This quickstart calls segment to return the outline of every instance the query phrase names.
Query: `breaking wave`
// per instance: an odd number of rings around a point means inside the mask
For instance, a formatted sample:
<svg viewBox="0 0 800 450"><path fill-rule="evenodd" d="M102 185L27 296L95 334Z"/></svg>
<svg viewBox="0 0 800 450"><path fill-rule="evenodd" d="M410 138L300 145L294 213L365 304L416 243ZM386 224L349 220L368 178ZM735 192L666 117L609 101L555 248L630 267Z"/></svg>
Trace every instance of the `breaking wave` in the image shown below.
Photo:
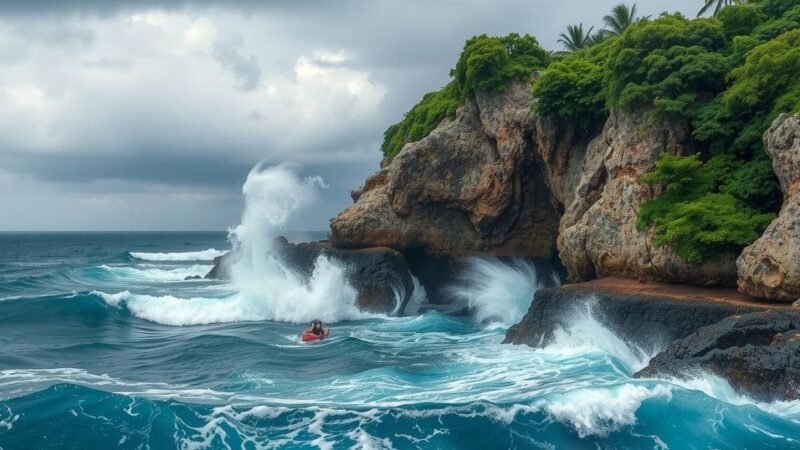
<svg viewBox="0 0 800 450"><path fill-rule="evenodd" d="M180 252L162 253L164 252L129 252L129 254L132 258L149 261L211 261L215 258L224 255L226 251L211 248L209 249L200 251Z"/></svg>

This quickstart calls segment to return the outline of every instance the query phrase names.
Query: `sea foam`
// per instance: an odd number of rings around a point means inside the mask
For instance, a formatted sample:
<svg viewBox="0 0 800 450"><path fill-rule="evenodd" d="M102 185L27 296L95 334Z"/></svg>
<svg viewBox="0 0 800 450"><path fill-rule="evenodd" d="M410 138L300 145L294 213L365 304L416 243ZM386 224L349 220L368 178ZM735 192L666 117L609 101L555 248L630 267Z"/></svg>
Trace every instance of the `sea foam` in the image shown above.
<svg viewBox="0 0 800 450"><path fill-rule="evenodd" d="M226 251L211 248L201 251L179 252L172 252L168 253L160 252L129 252L130 256L137 259L151 261L210 261L217 257L224 255Z"/></svg>

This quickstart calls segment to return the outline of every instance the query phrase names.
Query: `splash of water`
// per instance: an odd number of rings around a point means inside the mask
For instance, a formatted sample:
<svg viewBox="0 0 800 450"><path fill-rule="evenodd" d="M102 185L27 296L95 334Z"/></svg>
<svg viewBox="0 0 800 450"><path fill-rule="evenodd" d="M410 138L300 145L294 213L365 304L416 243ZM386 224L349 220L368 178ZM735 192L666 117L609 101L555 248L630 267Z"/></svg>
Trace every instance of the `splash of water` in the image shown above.
<svg viewBox="0 0 800 450"><path fill-rule="evenodd" d="M480 323L498 323L502 326L509 326L519 322L529 308L534 294L544 283L540 282L534 266L526 261L518 259L506 262L496 258L480 257L470 257L465 262L465 267L455 284L448 287L444 292L454 300L465 303L473 313L474 319Z"/></svg>
<svg viewBox="0 0 800 450"><path fill-rule="evenodd" d="M238 321L271 320L299 323L317 319L327 322L371 317L356 307L356 292L347 282L344 269L334 261L324 256L318 257L311 275L305 279L285 265L273 247L273 239L283 231L292 215L314 203L318 187L326 187L320 177L300 178L285 165L264 167L260 164L251 170L243 187L245 206L240 225L228 231L235 256L230 267L231 281L237 293L223 298L207 298L201 297L186 299L169 296L138 295L127 292L100 296L110 304L119 307L123 302L134 315L148 320L171 325L188 325Z"/></svg>
<svg viewBox="0 0 800 450"><path fill-rule="evenodd" d="M593 353L607 354L613 356L624 363L629 371L634 372L646 366L648 362L658 350L647 351L631 343L627 342L600 322L592 311L598 299L590 298L579 307L575 309L564 327L556 330L554 340L544 349L549 353L555 353L567 357Z"/></svg>
<svg viewBox="0 0 800 450"><path fill-rule="evenodd" d="M280 260L273 247L273 240L285 227L292 214L312 204L316 198L316 187L326 187L320 176L301 179L284 165L265 167L258 165L251 171L243 187L246 205L240 225L230 231L230 238L237 256L231 267L231 279L238 292L237 300L248 314L274 320L293 322L309 321L316 318L330 322L346 319L362 318L368 316L356 308L356 291L347 283L344 270L331 259L321 256L317 259L311 277L306 281L291 270Z"/></svg>

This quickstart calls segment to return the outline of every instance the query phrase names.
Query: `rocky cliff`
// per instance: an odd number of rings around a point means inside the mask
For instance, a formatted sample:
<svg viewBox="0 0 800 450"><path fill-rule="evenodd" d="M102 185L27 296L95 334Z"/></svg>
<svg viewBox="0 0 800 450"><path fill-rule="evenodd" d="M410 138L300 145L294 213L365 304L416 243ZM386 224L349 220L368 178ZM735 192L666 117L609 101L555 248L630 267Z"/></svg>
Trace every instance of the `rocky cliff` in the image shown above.
<svg viewBox="0 0 800 450"><path fill-rule="evenodd" d="M666 152L676 155L684 155L690 152L689 139L689 126L685 123L662 123L645 114L634 114L612 111L600 135L589 143L581 171L582 177L576 188L578 193L561 218L558 245L562 262L567 269L571 281L584 281L599 277L620 276L648 280L661 280L702 285L736 285L735 254L724 255L710 262L699 265L687 264L667 246L658 247L654 245L652 231L639 231L636 227L637 212L641 204L656 194L655 188L640 182L642 176L653 169L660 154Z"/></svg>
<svg viewBox="0 0 800 450"><path fill-rule="evenodd" d="M606 276L618 276L694 284L735 286L736 280L736 254L726 254L699 266L686 263L667 246L654 246L652 230L636 230L638 206L658 193L657 188L639 182L642 175L652 170L661 152L683 155L691 151L689 127L686 123L660 123L648 115L612 111L604 126L592 140L576 132L575 128L552 117L542 117L531 111L532 99L528 82L514 81L503 92L478 93L459 109L454 119L445 119L428 137L405 145L398 155L353 192L354 204L331 220L330 241L337 247L355 248L385 246L406 252L422 250L436 255L457 256L473 252L549 259L558 255L572 281L578 282Z"/></svg>
<svg viewBox="0 0 800 450"><path fill-rule="evenodd" d="M406 145L392 161L353 192L355 204L331 220L330 241L338 247L386 246L403 251L423 249L430 253L453 256L477 251L500 255L515 255L548 258L553 254L563 204L571 202L585 145L575 145L569 132L561 132L554 124L531 113L531 97L529 83L517 80L500 93L479 93L462 106L453 120L446 120L427 137Z"/></svg>
<svg viewBox="0 0 800 450"><path fill-rule="evenodd" d="M739 279L738 284L741 291L757 296L782 301L793 302L800 299L800 114L792 116L782 115L775 120L764 136L764 148L772 159L774 170L779 179L784 196L784 201L778 217L770 224L761 237L743 251L737 262Z"/></svg>

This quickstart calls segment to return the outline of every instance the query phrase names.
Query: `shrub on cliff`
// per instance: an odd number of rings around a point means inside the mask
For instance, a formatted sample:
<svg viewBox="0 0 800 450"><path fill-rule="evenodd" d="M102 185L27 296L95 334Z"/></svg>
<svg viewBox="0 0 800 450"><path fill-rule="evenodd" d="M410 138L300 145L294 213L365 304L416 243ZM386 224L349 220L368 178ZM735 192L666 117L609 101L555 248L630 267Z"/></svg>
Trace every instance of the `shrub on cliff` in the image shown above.
<svg viewBox="0 0 800 450"><path fill-rule="evenodd" d="M665 153L660 157L655 170L642 178L643 182L659 186L664 190L660 195L642 204L638 215L637 228L643 230L655 224L655 245L668 245L689 263L701 263L724 251L738 252L758 238L766 227L774 218L776 214L759 212L736 195L736 186L725 182L741 169L731 159L720 156L713 158L704 164L695 156L680 157Z"/></svg>
<svg viewBox="0 0 800 450"><path fill-rule="evenodd" d="M381 149L386 159L391 160L402 148L406 143L416 141L426 136L446 117L453 117L458 107L476 91L491 91L504 89L510 79L530 77L533 71L546 67L549 61L549 55L532 36L513 33L503 37L480 35L467 40L455 68L449 73L453 79L441 90L429 93L407 113L401 121L389 127L384 133L384 139Z"/></svg>
<svg viewBox="0 0 800 450"><path fill-rule="evenodd" d="M605 41L586 50L570 53L561 60L550 65L539 78L533 81L533 94L536 99L535 108L540 114L549 115L553 114L568 122L574 123L584 132L595 128L602 123L607 115L604 84L607 73L605 62L608 55L608 50L614 39L610 38Z"/></svg>
<svg viewBox="0 0 800 450"><path fill-rule="evenodd" d="M689 20L679 15L663 15L657 19L645 21L630 28L628 32L624 33L612 48L609 57L608 104L630 110L654 110L657 114L670 118L688 118L698 103L723 91L727 62L723 52L728 44L721 22L715 19L701 19Z"/></svg>

